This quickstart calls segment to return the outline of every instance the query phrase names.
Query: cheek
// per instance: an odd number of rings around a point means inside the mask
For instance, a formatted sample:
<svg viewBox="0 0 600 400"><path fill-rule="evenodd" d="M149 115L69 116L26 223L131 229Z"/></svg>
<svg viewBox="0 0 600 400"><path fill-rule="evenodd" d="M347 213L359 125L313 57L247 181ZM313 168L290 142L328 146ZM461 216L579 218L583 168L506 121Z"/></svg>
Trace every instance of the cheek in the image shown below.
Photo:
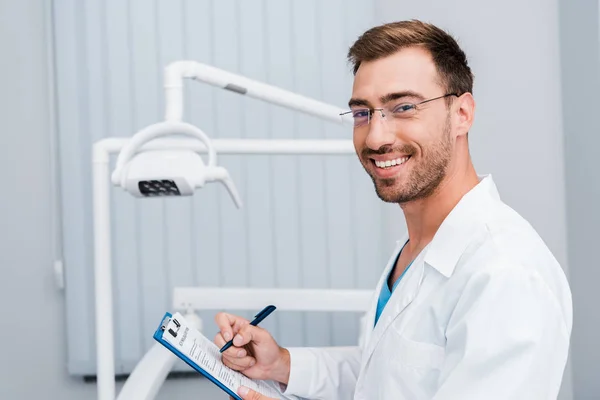
<svg viewBox="0 0 600 400"><path fill-rule="evenodd" d="M365 135L358 132L354 132L353 137L353 142L355 150L359 156L361 152L365 145Z"/></svg>
<svg viewBox="0 0 600 400"><path fill-rule="evenodd" d="M435 146L443 139L446 134L446 127L437 123L434 123L423 120L412 121L404 126L402 130L397 137L404 143L409 143L416 148L419 153L427 152L427 150Z"/></svg>
<svg viewBox="0 0 600 400"><path fill-rule="evenodd" d="M396 151L403 153L408 153L414 156L418 156L422 155L424 149L431 140L427 132L422 127L416 126L405 126L404 128L396 132L396 144L394 147Z"/></svg>

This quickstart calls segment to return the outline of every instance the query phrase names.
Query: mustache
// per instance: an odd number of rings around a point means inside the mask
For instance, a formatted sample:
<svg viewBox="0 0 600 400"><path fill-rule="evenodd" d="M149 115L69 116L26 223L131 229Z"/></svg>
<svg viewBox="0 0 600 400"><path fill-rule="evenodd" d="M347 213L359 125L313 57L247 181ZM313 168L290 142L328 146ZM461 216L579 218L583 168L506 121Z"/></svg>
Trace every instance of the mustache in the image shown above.
<svg viewBox="0 0 600 400"><path fill-rule="evenodd" d="M407 144L397 147L393 147L390 145L385 145L376 150L368 148L364 148L361 153L363 157L368 157L372 155L382 155L390 153L399 153L409 155L411 155L416 152L415 147L409 144Z"/></svg>

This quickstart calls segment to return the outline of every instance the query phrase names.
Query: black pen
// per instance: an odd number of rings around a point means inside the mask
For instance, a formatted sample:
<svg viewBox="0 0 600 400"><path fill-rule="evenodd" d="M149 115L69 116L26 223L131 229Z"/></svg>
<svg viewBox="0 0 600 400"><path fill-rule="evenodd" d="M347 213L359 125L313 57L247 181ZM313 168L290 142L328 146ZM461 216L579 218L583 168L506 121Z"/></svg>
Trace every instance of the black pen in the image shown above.
<svg viewBox="0 0 600 400"><path fill-rule="evenodd" d="M255 319L249 324L255 326L263 320L277 308L273 305L269 305L257 314L256 313ZM220 350L220 354L226 350L233 345L233 338L225 344Z"/></svg>

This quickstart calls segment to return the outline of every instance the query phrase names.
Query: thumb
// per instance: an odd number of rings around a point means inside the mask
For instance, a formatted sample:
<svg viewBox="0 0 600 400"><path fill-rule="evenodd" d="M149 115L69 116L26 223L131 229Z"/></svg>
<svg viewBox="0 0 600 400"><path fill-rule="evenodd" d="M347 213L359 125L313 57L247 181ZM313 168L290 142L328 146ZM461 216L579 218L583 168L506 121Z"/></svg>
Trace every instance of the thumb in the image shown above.
<svg viewBox="0 0 600 400"><path fill-rule="evenodd" d="M243 386L238 389L238 394L241 396L243 400L276 400L267 397L250 389L246 387Z"/></svg>
<svg viewBox="0 0 600 400"><path fill-rule="evenodd" d="M240 347L249 343L252 342L258 345L273 342L272 337L269 332L259 327L251 325L247 325L240 329L240 330L234 338L233 344L238 347Z"/></svg>

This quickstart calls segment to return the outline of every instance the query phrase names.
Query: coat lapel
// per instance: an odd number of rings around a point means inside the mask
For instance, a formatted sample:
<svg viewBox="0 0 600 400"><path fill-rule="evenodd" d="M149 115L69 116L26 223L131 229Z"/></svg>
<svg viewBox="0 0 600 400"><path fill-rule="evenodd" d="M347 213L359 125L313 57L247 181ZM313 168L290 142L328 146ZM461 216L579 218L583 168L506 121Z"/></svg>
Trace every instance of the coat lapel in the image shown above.
<svg viewBox="0 0 600 400"><path fill-rule="evenodd" d="M378 301L382 287L387 281L390 272L394 266L399 253L407 240L398 240L395 248L384 270L381 275L373 295L369 309L365 319L366 326L364 327L365 337L365 346L370 343L373 332Z"/></svg>
<svg viewBox="0 0 600 400"><path fill-rule="evenodd" d="M388 275L395 264L396 259L406 240L399 242L380 279L375 292L366 322L369 325L366 327L365 344L362 360L361 370L366 366L382 336L395 319L414 299L418 292L423 275L424 268L422 256L417 257L392 294L378 321L377 325L373 327L379 295L383 284L387 284Z"/></svg>

